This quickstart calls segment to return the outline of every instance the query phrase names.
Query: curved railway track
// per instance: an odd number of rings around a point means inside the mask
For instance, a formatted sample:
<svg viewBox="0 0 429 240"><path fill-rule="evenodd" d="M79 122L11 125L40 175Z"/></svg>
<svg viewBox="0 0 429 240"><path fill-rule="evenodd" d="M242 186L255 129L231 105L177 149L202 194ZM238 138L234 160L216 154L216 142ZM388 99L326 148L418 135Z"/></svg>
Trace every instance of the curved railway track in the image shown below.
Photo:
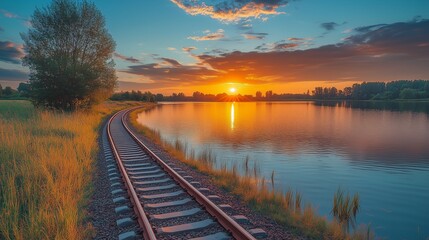
<svg viewBox="0 0 429 240"><path fill-rule="evenodd" d="M115 189L112 194L120 193L124 195L114 199L114 203L131 203L117 208L117 212L134 212L134 216L130 218L125 218L118 221L118 225L126 225L132 222L138 221L138 230L126 233L119 239L129 239L141 236L145 239L198 239L202 240L217 239L256 239L253 235L257 236L259 229L250 230L251 234L221 209L220 205L215 204L204 193L209 189L199 188L195 182L188 182L187 177L179 174L180 170L170 166L147 147L131 130L127 124L126 119L127 114L134 108L118 112L109 119L104 136L109 142L104 144L105 152L112 162L116 160L116 166L109 169L118 171L120 175L112 171L111 180L119 180L124 183L125 189ZM113 183L112 186L119 185L121 183Z"/></svg>

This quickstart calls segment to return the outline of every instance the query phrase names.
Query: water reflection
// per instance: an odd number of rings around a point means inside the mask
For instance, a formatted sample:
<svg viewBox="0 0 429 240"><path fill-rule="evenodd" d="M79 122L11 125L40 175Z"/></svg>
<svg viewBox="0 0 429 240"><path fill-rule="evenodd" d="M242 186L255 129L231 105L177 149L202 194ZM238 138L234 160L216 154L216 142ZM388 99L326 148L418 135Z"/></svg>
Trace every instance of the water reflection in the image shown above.
<svg viewBox="0 0 429 240"><path fill-rule="evenodd" d="M416 101L418 102L412 101L315 101L314 104L318 106L326 106L337 107L339 106L349 108L353 108L365 110L385 110L389 111L410 112L416 112L429 113L429 106L428 102L422 101Z"/></svg>
<svg viewBox="0 0 429 240"><path fill-rule="evenodd" d="M429 236L429 209L426 204L429 200L429 121L428 114L418 112L429 108L429 104L420 103L407 109L405 103L388 110L388 105L376 106L367 103L315 102L295 102L247 103L237 102L235 103L188 103L168 105L162 105L147 113L139 115L138 121L154 129L159 129L164 138L172 140L179 138L188 142L190 146L196 149L204 149L209 146L216 153L219 164L242 161L248 154L252 161L260 162L261 172L268 178L274 169L276 173L276 188L286 190L290 187L302 192L305 200L314 204L322 215L329 215L333 194L339 185L353 192L359 192L362 200L363 209L357 221L371 224L380 236L386 236L390 239L413 239L417 228L423 229L420 236Z"/></svg>
<svg viewBox="0 0 429 240"><path fill-rule="evenodd" d="M231 130L234 130L234 124L235 114L234 107L234 103L235 102L231 103L231 111L230 116L231 114Z"/></svg>

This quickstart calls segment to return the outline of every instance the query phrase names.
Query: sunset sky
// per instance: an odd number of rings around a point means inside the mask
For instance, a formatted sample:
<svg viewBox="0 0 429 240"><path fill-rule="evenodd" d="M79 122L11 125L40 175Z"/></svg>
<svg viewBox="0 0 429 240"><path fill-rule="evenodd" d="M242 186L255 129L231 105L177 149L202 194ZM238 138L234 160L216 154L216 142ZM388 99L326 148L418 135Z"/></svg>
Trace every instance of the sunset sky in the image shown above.
<svg viewBox="0 0 429 240"><path fill-rule="evenodd" d="M258 90L264 91L271 90L277 93L301 93L319 86L334 86L342 88L355 82L370 81L387 81L403 79L429 79L429 0L363 0L357 1L263 0L94 0L106 19L106 25L117 44L114 56L119 84L118 90L137 90L168 94L182 92L188 95L195 91L210 93L228 92L229 88L235 88L239 94L253 94ZM28 79L28 68L22 67L20 59L24 54L20 32L26 32L31 25L30 18L35 8L47 6L51 0L2 0L0 4L0 83L3 87L9 85L16 87L18 83Z"/></svg>

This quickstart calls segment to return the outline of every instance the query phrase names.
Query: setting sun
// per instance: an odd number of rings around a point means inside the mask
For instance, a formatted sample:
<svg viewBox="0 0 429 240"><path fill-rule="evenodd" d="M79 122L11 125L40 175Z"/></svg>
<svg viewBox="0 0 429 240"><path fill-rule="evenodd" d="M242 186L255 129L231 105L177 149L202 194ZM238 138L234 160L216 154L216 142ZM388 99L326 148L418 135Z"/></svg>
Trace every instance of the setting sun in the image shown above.
<svg viewBox="0 0 429 240"><path fill-rule="evenodd" d="M229 90L231 93L235 93L236 92L236 88L231 88Z"/></svg>

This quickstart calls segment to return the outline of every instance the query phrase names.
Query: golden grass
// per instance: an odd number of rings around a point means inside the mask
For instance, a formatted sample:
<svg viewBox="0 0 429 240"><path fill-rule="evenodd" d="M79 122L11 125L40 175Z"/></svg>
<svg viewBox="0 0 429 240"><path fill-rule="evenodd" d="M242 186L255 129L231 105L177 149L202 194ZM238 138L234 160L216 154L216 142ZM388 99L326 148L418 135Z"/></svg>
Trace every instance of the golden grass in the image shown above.
<svg viewBox="0 0 429 240"><path fill-rule="evenodd" d="M303 235L312 239L374 239L373 233L368 228L360 227L352 233L348 233L344 230L343 225L335 221L329 221L324 217L318 216L312 205L301 206L302 195L297 191L288 190L286 193L274 190L274 171L271 176L271 189L268 188L269 182L259 176L259 168L256 163L253 167L249 167L249 158L245 159L243 168L246 172L240 176L237 170L238 167L236 163L230 168L223 164L219 169L215 168L216 157L208 148L197 155L193 149L189 149L187 144L178 140L171 144L163 140L160 133L138 123L137 116L143 110L136 110L130 113L130 119L132 126L151 140L165 149L172 156L205 174L210 176L214 183L231 193L236 195L245 202L252 208L270 217L287 229L299 235Z"/></svg>
<svg viewBox="0 0 429 240"><path fill-rule="evenodd" d="M86 239L92 234L91 225L85 221L86 214L85 207L91 193L91 181L98 150L98 145L97 141L99 124L103 118L114 111L137 104L128 102L106 102L89 111L69 113L46 111L34 109L28 101L0 101L0 231L0 239Z"/></svg>

